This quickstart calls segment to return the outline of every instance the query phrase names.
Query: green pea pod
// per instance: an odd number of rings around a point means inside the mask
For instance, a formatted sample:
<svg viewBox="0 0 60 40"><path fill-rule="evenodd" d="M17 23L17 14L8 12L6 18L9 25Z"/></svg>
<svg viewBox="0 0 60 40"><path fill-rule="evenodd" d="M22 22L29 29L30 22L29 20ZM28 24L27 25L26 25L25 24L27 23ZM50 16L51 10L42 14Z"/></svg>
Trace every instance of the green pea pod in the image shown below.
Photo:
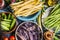
<svg viewBox="0 0 60 40"><path fill-rule="evenodd" d="M3 25L1 25L2 30L9 31L9 28L8 28Z"/></svg>
<svg viewBox="0 0 60 40"><path fill-rule="evenodd" d="M11 15L9 13L8 18L9 20Z"/></svg>
<svg viewBox="0 0 60 40"><path fill-rule="evenodd" d="M2 23L0 24L3 25L8 28L10 27L10 24Z"/></svg>
<svg viewBox="0 0 60 40"><path fill-rule="evenodd" d="M11 19L14 19L14 16L12 14Z"/></svg>
<svg viewBox="0 0 60 40"><path fill-rule="evenodd" d="M3 19L4 21L11 22L11 20L7 19Z"/></svg>
<svg viewBox="0 0 60 40"><path fill-rule="evenodd" d="M2 18L6 19L7 17L5 13L2 13Z"/></svg>
<svg viewBox="0 0 60 40"><path fill-rule="evenodd" d="M10 24L12 22L2 21L0 22L3 23Z"/></svg>
<svg viewBox="0 0 60 40"><path fill-rule="evenodd" d="M13 19L12 24L11 22L10 31L12 29L16 22L16 19Z"/></svg>

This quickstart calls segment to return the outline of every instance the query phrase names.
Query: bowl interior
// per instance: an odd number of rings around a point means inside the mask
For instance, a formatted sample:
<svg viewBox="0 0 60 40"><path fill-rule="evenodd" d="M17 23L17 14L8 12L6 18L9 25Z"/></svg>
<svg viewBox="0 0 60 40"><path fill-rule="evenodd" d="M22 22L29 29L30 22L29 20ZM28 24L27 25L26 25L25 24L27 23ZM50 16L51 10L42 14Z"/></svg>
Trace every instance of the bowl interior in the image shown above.
<svg viewBox="0 0 60 40"><path fill-rule="evenodd" d="M24 22L20 24L17 28L15 34L16 39L19 40L20 40L20 37L16 35L20 33L17 33L22 30L23 34L20 32L24 37L24 33L23 30L27 30L25 32L33 31L34 32L33 30L37 29L36 32L39 32L37 33L42 32L38 35L42 36L40 38L41 40L43 35L41 34L43 33L41 29L36 23L30 22ZM38 31L37 27L38 29L39 27L39 31ZM26 25L25 26L25 27L22 26ZM36 28L34 26L35 24ZM30 29L31 26L32 29ZM30 24L27 23L32 23ZM27 35L28 37L28 32ZM26 29L24 28L28 28ZM29 31L28 29L29 28ZM26 34L25 35L26 37Z"/></svg>

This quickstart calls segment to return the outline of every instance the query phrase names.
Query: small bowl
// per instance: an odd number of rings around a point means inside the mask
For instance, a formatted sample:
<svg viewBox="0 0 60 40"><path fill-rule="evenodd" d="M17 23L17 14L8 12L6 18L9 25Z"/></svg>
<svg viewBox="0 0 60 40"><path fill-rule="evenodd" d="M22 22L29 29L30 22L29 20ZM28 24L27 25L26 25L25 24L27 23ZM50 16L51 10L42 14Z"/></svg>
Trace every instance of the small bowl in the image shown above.
<svg viewBox="0 0 60 40"><path fill-rule="evenodd" d="M3 34L9 34L13 32L14 32L17 27L18 23L16 19L16 23L14 26L11 31L5 32L7 31L2 31ZM4 13L3 12L7 14L11 12L5 12L7 11L0 10L0 13ZM15 20L16 18L15 15L11 13L13 15L14 15Z"/></svg>
<svg viewBox="0 0 60 40"><path fill-rule="evenodd" d="M25 17L20 16L16 17L20 20L25 21L35 20L41 13L41 9L40 11L33 15L32 15Z"/></svg>
<svg viewBox="0 0 60 40"><path fill-rule="evenodd" d="M34 26L34 24L38 27L39 27L38 24L30 21L31 22L24 22L20 24L17 28L15 32L15 36L16 40L18 40L18 38L16 34L17 34L17 32L21 26L22 25L24 25L26 23L32 23ZM43 31L41 27L40 26L40 30L41 34L40 32L41 35L41 39L40 40L44 39L43 38ZM25 27L24 28L25 30ZM35 30L35 29L34 28L34 30ZM19 38L19 40L20 40L20 39Z"/></svg>

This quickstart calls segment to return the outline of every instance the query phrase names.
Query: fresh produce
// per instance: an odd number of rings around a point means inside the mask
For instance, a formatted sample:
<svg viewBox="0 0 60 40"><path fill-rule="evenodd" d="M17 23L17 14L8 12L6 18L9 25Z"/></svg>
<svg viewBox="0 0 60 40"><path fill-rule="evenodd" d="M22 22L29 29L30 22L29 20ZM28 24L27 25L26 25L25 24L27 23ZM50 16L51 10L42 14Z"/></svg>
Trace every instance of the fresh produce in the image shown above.
<svg viewBox="0 0 60 40"><path fill-rule="evenodd" d="M28 1L23 2L25 1L23 1L15 3L14 3L10 5L13 10L14 10L14 14L17 16L26 16L24 17L34 14L43 8L43 6L42 6L44 2L40 2L40 0L30 0Z"/></svg>
<svg viewBox="0 0 60 40"><path fill-rule="evenodd" d="M8 37L4 37L3 40L9 40Z"/></svg>
<svg viewBox="0 0 60 40"><path fill-rule="evenodd" d="M16 20L12 14L10 13L2 13L2 17L1 26L1 30L8 31L10 31L14 26L16 22Z"/></svg>
<svg viewBox="0 0 60 40"><path fill-rule="evenodd" d="M57 4L53 9L53 11L52 9L50 13L43 21L43 26L44 26L49 30L53 30L54 31L54 35L53 36L54 40L58 40L60 39L56 36L56 32L57 34L60 30L60 4Z"/></svg>
<svg viewBox="0 0 60 40"><path fill-rule="evenodd" d="M49 16L45 18L44 22L44 26L49 29L52 29L54 32L55 35L60 29L60 4L57 4L51 12Z"/></svg>
<svg viewBox="0 0 60 40"><path fill-rule="evenodd" d="M20 40L42 40L42 33L40 27L34 23L30 22L25 22L20 25L19 26L16 31L16 37L18 40L22 39Z"/></svg>
<svg viewBox="0 0 60 40"><path fill-rule="evenodd" d="M15 40L15 37L14 36L10 36L9 40L10 39L11 40Z"/></svg>
<svg viewBox="0 0 60 40"><path fill-rule="evenodd" d="M56 10L60 8L60 4L57 4L53 10L50 12L52 13Z"/></svg>

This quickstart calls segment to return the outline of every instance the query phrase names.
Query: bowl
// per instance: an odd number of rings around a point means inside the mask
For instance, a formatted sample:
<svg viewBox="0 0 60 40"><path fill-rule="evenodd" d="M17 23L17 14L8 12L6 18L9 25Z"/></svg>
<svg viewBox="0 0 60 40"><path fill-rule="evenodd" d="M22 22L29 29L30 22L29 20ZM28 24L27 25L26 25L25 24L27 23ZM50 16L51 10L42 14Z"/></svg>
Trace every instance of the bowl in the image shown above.
<svg viewBox="0 0 60 40"><path fill-rule="evenodd" d="M17 19L16 22L13 28L9 31L0 30L1 32L1 33L5 34L9 34L15 31L16 28L18 24ZM1 10L0 9L0 14L5 13L5 14L9 14L9 13L13 15L15 19L16 19L15 15L9 12L8 12Z"/></svg>
<svg viewBox="0 0 60 40"><path fill-rule="evenodd" d="M39 40L42 40L43 39L43 31L42 31L42 28L39 27L38 24L30 21L29 22L24 22L20 24L17 28L15 33L15 38L16 38L16 40L27 40L28 39L29 40L29 38L31 39L36 39L36 40L39 39ZM37 39L34 36L36 36L37 37ZM39 37L37 37L37 34ZM32 36L33 34L34 36ZM34 26L34 25L36 25ZM30 37L28 38L28 37ZM18 35L18 36L17 36ZM26 37L26 38L25 38ZM34 38L33 37L34 37Z"/></svg>
<svg viewBox="0 0 60 40"><path fill-rule="evenodd" d="M28 21L35 20L41 13L41 9L40 11L33 15L28 16L26 17L18 16L17 18L20 20L24 21Z"/></svg>

